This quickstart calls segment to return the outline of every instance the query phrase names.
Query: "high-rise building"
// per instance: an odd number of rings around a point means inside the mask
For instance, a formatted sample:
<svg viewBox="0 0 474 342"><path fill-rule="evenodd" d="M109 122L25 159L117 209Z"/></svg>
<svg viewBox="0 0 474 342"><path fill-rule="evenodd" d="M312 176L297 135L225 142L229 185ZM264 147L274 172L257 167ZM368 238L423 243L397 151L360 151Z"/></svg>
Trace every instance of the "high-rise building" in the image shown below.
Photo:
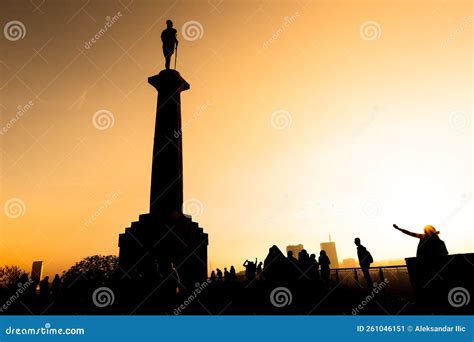
<svg viewBox="0 0 474 342"><path fill-rule="evenodd" d="M30 277L34 282L38 282L42 279L43 267L43 261L34 261L32 265L32 269Z"/></svg>
<svg viewBox="0 0 474 342"><path fill-rule="evenodd" d="M295 258L299 258L298 257L299 252L303 250L304 248L305 247L301 244L297 244L299 245L288 245L286 248L286 252L292 251Z"/></svg>

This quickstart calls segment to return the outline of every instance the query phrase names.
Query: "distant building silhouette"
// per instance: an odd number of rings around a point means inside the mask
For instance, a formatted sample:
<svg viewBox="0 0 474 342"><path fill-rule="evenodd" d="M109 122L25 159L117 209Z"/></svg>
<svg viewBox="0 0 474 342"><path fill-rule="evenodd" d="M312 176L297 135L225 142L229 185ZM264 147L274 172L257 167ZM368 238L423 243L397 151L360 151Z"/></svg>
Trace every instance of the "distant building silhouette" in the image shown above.
<svg viewBox="0 0 474 342"><path fill-rule="evenodd" d="M331 241L327 242L324 242L320 243L320 246L321 250L325 250L327 255L329 258L331 262L331 268L339 268L339 264L337 255L336 246L335 242Z"/></svg>
<svg viewBox="0 0 474 342"><path fill-rule="evenodd" d="M303 244L300 244L296 245L288 245L286 248L287 255L289 251L293 252L293 256L297 259L298 259L298 256L301 251L305 249L304 248Z"/></svg>
<svg viewBox="0 0 474 342"><path fill-rule="evenodd" d="M31 279L32 279L34 283L38 283L41 281L43 272L43 261L34 261L32 264Z"/></svg>
<svg viewBox="0 0 474 342"><path fill-rule="evenodd" d="M341 266L343 268L354 268L358 267L357 262L354 258L345 258L347 259L343 259Z"/></svg>

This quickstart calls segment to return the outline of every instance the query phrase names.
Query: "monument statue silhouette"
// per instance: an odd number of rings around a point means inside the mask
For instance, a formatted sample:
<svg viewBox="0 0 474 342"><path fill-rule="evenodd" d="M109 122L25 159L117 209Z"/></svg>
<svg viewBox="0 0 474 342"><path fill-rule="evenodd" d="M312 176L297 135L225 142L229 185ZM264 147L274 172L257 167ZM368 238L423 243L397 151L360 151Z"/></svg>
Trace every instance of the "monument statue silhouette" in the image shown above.
<svg viewBox="0 0 474 342"><path fill-rule="evenodd" d="M208 236L198 224L192 221L191 217L182 213L183 198L183 172L180 95L182 91L190 89L190 85L186 82L176 70L166 69L155 75L148 78L148 83L158 91L158 99L154 140L150 200L150 213L140 215L138 221L131 224L119 238L119 265L127 277L145 279L167 279L171 273L177 271L181 284L185 287L194 287L194 283L204 281L207 277L207 254Z"/></svg>

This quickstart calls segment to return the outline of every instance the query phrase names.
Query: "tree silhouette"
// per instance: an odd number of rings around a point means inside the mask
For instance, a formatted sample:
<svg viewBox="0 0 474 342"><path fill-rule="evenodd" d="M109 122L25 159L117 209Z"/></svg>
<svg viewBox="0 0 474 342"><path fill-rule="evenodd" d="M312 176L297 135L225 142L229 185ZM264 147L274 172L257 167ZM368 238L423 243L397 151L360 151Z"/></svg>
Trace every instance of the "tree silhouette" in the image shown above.
<svg viewBox="0 0 474 342"><path fill-rule="evenodd" d="M13 265L11 266L0 266L0 286L7 288L9 288L16 287L20 279L21 275L25 273L20 267Z"/></svg>
<svg viewBox="0 0 474 342"><path fill-rule="evenodd" d="M114 255L103 256L99 255L93 255L85 258L78 262L67 271L63 272L62 279L64 286L69 287L85 283L96 284L103 284L108 283L113 280L118 268L118 257Z"/></svg>

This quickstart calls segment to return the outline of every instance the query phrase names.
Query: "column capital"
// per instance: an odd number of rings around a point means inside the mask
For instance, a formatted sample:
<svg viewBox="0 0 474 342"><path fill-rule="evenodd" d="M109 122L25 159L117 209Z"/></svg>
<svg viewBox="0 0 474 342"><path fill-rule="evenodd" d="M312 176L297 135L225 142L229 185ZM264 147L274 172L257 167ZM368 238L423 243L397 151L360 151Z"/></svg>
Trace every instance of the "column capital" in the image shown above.
<svg viewBox="0 0 474 342"><path fill-rule="evenodd" d="M170 70L162 70L159 74L152 76L148 77L148 83L154 87L158 92L165 91L175 92L177 91L181 92L190 89L190 84L183 79L178 71L169 69Z"/></svg>

